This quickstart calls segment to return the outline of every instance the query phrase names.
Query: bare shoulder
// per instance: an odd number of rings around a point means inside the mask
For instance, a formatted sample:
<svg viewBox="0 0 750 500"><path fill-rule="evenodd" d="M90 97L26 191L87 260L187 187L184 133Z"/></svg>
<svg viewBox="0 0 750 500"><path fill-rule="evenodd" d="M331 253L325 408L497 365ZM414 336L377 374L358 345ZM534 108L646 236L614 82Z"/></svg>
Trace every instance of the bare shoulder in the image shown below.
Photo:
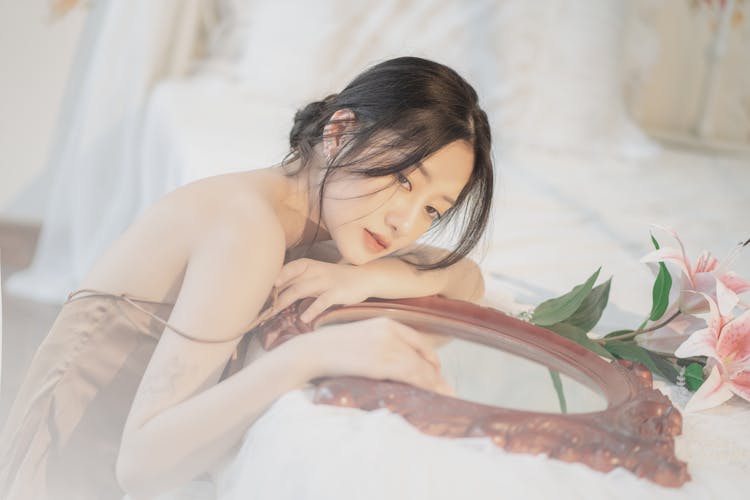
<svg viewBox="0 0 750 500"><path fill-rule="evenodd" d="M179 188L163 197L147 210L103 253L83 282L80 288L93 288L118 293L126 292L141 297L172 302L176 300L189 262L199 249L204 252L208 241L219 238L227 245L231 239L233 245L258 246L257 251L267 247L283 254L283 228L263 188L261 171L221 175L199 180Z"/></svg>
<svg viewBox="0 0 750 500"><path fill-rule="evenodd" d="M216 383L239 338L253 326L270 292L284 260L285 240L283 228L271 205L262 196L256 197L214 202L222 204L210 219L198 221L199 231L190 240L183 279L166 327L150 360L131 410L123 443L132 429L138 427L155 415Z"/></svg>
<svg viewBox="0 0 750 500"><path fill-rule="evenodd" d="M184 276L170 321L174 325L196 333L196 337L215 340L233 338L247 330L262 306L283 263L285 246L283 229L271 208L262 203L256 203L252 213L230 210L207 226L201 236L191 247Z"/></svg>

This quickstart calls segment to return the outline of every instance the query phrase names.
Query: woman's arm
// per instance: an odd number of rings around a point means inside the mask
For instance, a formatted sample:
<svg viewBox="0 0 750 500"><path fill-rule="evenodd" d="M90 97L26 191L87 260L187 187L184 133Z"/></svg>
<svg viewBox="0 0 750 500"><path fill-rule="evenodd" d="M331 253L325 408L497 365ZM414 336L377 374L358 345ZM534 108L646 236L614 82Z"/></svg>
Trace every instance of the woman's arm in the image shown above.
<svg viewBox="0 0 750 500"><path fill-rule="evenodd" d="M412 265L402 261L401 265L391 262L399 258L390 255L359 267L372 271L372 274L385 280L395 273L400 281L405 275L413 277L417 283L403 289L410 289L421 293L405 295L393 291L393 281L380 285L380 294L374 296L382 298L402 298L438 294L450 298L475 302L484 296L484 281L479 266L467 257L447 269L432 271L419 271ZM328 263L339 263L343 260L333 241L316 242L306 253L289 253L290 261L301 258L306 258ZM427 245L414 244L398 254L420 263L436 262L449 253L445 250Z"/></svg>
<svg viewBox="0 0 750 500"><path fill-rule="evenodd" d="M125 426L117 464L117 477L124 489L134 497L149 497L173 488L211 469L237 445L248 428L280 395L303 385L310 380L321 376L351 375L403 381L430 390L451 393L439 372L439 362L428 337L391 320L376 318L364 325L360 322L325 327L287 342L225 380L217 383L227 361L238 341L210 343L192 341L166 328L155 350L139 387ZM204 340L223 340L247 331L259 312L282 264L285 244L281 227L259 219L274 219L273 213L260 215L256 210L258 220L227 222L206 237L191 255L181 290L169 320L175 328Z"/></svg>
<svg viewBox="0 0 750 500"><path fill-rule="evenodd" d="M477 301L484 295L484 282L479 268L471 259L465 258L446 268L421 271L412 264L400 260L398 256L381 258L358 266L341 263L320 262L307 257L290 262L284 266L275 282L275 286L281 291L275 307L280 310L305 297L318 297L301 316L302 321L310 321L330 306L358 303L370 297L397 299L439 295L458 300ZM408 256L412 262L436 262L448 252L441 249L421 245L413 247L399 256Z"/></svg>
<svg viewBox="0 0 750 500"><path fill-rule="evenodd" d="M435 262L447 255L448 251L426 245L413 245L397 255L386 257L361 265L373 281L373 285L377 294L373 296L384 298L396 298L415 297L438 294L448 298L469 301L478 301L484 294L484 281L478 265L468 258L464 258L449 267L433 270L419 270L413 265L403 261L398 257L406 257L409 261L425 264Z"/></svg>
<svg viewBox="0 0 750 500"><path fill-rule="evenodd" d="M208 469L235 444L257 416L280 394L304 384L309 377L303 365L295 364L285 350L277 351L217 385L218 380L239 339L218 343L195 342L165 328L147 368L136 395L124 430L117 466L118 479L126 491L136 496L149 496L191 479ZM265 301L283 259L285 245L283 233L272 213L261 214L259 208L256 220L249 221L238 216L225 218L193 249L179 295L168 322L181 331L204 340L221 340L231 338L247 330Z"/></svg>

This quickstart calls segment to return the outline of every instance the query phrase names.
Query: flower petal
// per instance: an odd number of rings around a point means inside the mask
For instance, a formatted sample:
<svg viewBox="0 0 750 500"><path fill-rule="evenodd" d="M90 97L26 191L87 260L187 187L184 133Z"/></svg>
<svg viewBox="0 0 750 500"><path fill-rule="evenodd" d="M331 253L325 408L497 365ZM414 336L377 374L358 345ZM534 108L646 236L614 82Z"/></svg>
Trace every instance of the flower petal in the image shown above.
<svg viewBox="0 0 750 500"><path fill-rule="evenodd" d="M675 262L689 279L692 284L693 280L693 276L690 265L685 256L684 253L670 247L664 247L660 249L650 252L640 259L640 263L657 262Z"/></svg>
<svg viewBox="0 0 750 500"><path fill-rule="evenodd" d="M729 384L724 382L718 368L714 366L709 376L688 402L685 408L685 412L690 412L704 410L721 404L731 398L733 394Z"/></svg>
<svg viewBox="0 0 750 500"><path fill-rule="evenodd" d="M665 326L657 330L639 335L635 337L637 344L651 351L673 354L678 347L693 333L699 330L707 327L706 321L695 316L682 314L677 317ZM674 313L668 314L664 314L668 317Z"/></svg>
<svg viewBox="0 0 750 500"><path fill-rule="evenodd" d="M717 353L721 359L729 357L733 360L741 360L750 356L750 309L725 325L722 329L715 347Z"/></svg>
<svg viewBox="0 0 750 500"><path fill-rule="evenodd" d="M719 279L725 286L737 294L741 294L749 290L750 290L750 282L741 277L736 273L732 271L729 271L720 276Z"/></svg>
<svg viewBox="0 0 750 500"><path fill-rule="evenodd" d="M680 309L684 312L691 314L696 314L705 312L709 310L708 305L703 297L709 297L716 301L722 316L726 316L732 311L739 301L737 294L727 287L713 273L705 272L698 272L694 274L694 290L683 290L680 299Z"/></svg>
<svg viewBox="0 0 750 500"><path fill-rule="evenodd" d="M694 315L709 312L709 307L706 298L707 294L703 293L698 293L691 289L681 290L678 303L680 311L687 314Z"/></svg>
<svg viewBox="0 0 750 500"><path fill-rule="evenodd" d="M720 313L725 316L729 314L739 302L739 298L736 293L729 288L720 280L716 279L715 282L717 303Z"/></svg>
<svg viewBox="0 0 750 500"><path fill-rule="evenodd" d="M679 245L682 252L683 256L685 256L684 246L676 231L672 228L667 226L663 226L655 224L652 224L652 226L661 230L669 234L676 240ZM687 261L687 258L684 259Z"/></svg>
<svg viewBox="0 0 750 500"><path fill-rule="evenodd" d="M707 321L707 328L697 331L690 335L686 341L675 351L675 356L680 357L688 357L696 355L703 355L719 359L716 349L716 344L720 333L724 323L724 319L721 315L717 305L711 298L704 294L702 294L709 306L710 311L710 315Z"/></svg>
<svg viewBox="0 0 750 500"><path fill-rule="evenodd" d="M710 314L708 320L708 328L712 333L714 337L718 340L718 338L727 318L724 317L721 313L721 311L716 303L708 296L704 295L709 306Z"/></svg>
<svg viewBox="0 0 750 500"><path fill-rule="evenodd" d="M732 249L727 256L721 262L716 268L714 272L717 276L722 276L730 270L745 248L750 240L744 241L746 242L741 242Z"/></svg>
<svg viewBox="0 0 750 500"><path fill-rule="evenodd" d="M679 346L687 340L688 335L666 328L662 328L652 332L639 335L635 337L637 344L642 347L651 351L656 352L670 354L674 353Z"/></svg>
<svg viewBox="0 0 750 500"><path fill-rule="evenodd" d="M695 265L694 272L709 272L714 270L717 266L718 260L709 252L704 250L700 255Z"/></svg>
<svg viewBox="0 0 750 500"><path fill-rule="evenodd" d="M750 401L750 371L745 371L734 377L730 381L730 389L737 395L745 400Z"/></svg>
<svg viewBox="0 0 750 500"><path fill-rule="evenodd" d="M691 334L674 352L675 356L682 358L694 356L706 356L719 359L716 350L716 338L709 328L705 328Z"/></svg>

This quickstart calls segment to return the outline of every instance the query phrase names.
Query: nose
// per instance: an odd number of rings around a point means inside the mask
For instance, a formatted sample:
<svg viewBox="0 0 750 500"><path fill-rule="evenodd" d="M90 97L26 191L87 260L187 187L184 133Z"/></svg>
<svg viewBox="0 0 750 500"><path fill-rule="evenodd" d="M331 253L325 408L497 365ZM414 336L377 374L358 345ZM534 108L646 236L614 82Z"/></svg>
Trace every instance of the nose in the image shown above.
<svg viewBox="0 0 750 500"><path fill-rule="evenodd" d="M419 215L419 207L417 203L393 203L386 213L385 222L391 229L395 237L401 237L411 235L414 231L419 229L420 222Z"/></svg>

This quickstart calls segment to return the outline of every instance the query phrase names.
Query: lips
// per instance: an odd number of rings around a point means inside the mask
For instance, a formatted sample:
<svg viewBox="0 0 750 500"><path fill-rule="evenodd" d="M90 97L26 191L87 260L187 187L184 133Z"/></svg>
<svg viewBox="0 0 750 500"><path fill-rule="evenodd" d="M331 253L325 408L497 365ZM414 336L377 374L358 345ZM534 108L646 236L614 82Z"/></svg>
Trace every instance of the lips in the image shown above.
<svg viewBox="0 0 750 500"><path fill-rule="evenodd" d="M389 247L390 243L381 236L376 233L373 233L366 229L364 231L364 236L365 244L369 249L375 253L381 252L385 250Z"/></svg>

